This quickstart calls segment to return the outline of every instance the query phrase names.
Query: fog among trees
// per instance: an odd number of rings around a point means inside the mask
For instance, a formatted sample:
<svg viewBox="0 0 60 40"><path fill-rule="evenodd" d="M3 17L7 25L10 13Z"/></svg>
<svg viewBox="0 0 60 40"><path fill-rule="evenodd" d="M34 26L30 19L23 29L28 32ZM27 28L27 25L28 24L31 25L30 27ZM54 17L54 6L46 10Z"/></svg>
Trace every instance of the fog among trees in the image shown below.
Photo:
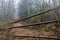
<svg viewBox="0 0 60 40"><path fill-rule="evenodd" d="M0 0L0 14L1 16L0 17L4 20L9 20L18 19L22 19L29 16L36 14L39 12L40 12L48 8L48 7L51 8L52 7L60 4L60 0Z"/></svg>

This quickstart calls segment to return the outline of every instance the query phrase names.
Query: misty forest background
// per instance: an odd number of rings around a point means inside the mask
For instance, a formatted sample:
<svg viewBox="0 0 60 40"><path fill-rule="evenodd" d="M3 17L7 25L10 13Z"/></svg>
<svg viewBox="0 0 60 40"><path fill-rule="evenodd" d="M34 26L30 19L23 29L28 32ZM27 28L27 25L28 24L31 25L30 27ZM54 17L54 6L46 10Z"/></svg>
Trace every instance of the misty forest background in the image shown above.
<svg viewBox="0 0 60 40"><path fill-rule="evenodd" d="M14 21L19 19L23 19L27 17L31 16L35 14L37 14L45 10L53 7L56 6L60 5L60 0L17 0L19 1L15 0L0 0L0 28L4 27L5 29L6 27L7 26L3 24L7 24L9 22ZM24 22L29 23L35 23L49 21L56 20L60 19L60 9L54 9L56 10L52 10L42 15L37 16L24 21ZM50 32L51 32L52 35L56 36L60 36L60 24L59 26L60 23L51 23L53 24L49 24L39 25L35 27L35 26L31 28L31 30L35 30L39 32L39 31Z"/></svg>

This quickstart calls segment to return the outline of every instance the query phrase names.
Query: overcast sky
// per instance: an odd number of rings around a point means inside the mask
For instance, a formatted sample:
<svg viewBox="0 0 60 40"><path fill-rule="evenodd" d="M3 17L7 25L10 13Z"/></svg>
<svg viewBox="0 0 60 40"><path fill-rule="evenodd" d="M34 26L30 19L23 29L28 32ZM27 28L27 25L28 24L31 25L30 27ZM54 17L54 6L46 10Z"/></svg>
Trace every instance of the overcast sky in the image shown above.
<svg viewBox="0 0 60 40"><path fill-rule="evenodd" d="M16 2L17 4L19 0L15 0Z"/></svg>

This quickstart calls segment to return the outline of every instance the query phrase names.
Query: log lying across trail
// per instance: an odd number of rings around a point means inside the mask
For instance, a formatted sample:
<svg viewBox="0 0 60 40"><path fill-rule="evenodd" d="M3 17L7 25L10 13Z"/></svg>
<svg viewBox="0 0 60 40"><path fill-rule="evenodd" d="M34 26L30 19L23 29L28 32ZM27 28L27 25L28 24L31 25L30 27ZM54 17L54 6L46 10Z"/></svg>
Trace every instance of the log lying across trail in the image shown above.
<svg viewBox="0 0 60 40"><path fill-rule="evenodd" d="M60 20L55 20L51 21L41 22L37 23L29 24L23 26L11 27L8 29L20 28L32 26L40 25L47 24L54 23L58 22L56 23L60 22Z"/></svg>
<svg viewBox="0 0 60 40"><path fill-rule="evenodd" d="M44 14L55 9L56 9L60 8L60 4L59 6L57 6L50 8L47 9L34 15L27 17L21 20L19 20L9 23L10 24L16 23L22 21L29 19L36 16Z"/></svg>
<svg viewBox="0 0 60 40"><path fill-rule="evenodd" d="M14 36L12 37L17 37L28 38L38 38L49 39L55 39L59 40L60 38L56 37L52 37L42 36Z"/></svg>

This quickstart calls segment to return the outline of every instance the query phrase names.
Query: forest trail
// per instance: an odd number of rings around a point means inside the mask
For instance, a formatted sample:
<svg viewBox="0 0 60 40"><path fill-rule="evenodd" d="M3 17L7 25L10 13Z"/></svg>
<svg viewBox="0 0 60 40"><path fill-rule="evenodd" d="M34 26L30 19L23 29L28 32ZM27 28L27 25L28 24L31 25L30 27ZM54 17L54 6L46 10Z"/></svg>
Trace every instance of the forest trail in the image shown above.
<svg viewBox="0 0 60 40"><path fill-rule="evenodd" d="M49 38L52 34L53 36L53 32L47 32L40 30L42 31L33 30L35 29L31 30L33 29L23 28L13 28L15 29L11 29L12 34L15 34L15 36L49 36ZM15 27L19 26L23 26L27 24L25 23L19 23L21 22L13 24Z"/></svg>
<svg viewBox="0 0 60 40"><path fill-rule="evenodd" d="M12 32L17 36L25 36L23 35L27 36L26 35L30 36L34 36L37 35L35 36L39 35L36 33L39 33L35 31L35 32L32 30L25 28L14 28L16 29L12 29L12 31L10 32ZM26 23L22 23L24 22L20 23L17 23L13 24L14 27L26 25Z"/></svg>

